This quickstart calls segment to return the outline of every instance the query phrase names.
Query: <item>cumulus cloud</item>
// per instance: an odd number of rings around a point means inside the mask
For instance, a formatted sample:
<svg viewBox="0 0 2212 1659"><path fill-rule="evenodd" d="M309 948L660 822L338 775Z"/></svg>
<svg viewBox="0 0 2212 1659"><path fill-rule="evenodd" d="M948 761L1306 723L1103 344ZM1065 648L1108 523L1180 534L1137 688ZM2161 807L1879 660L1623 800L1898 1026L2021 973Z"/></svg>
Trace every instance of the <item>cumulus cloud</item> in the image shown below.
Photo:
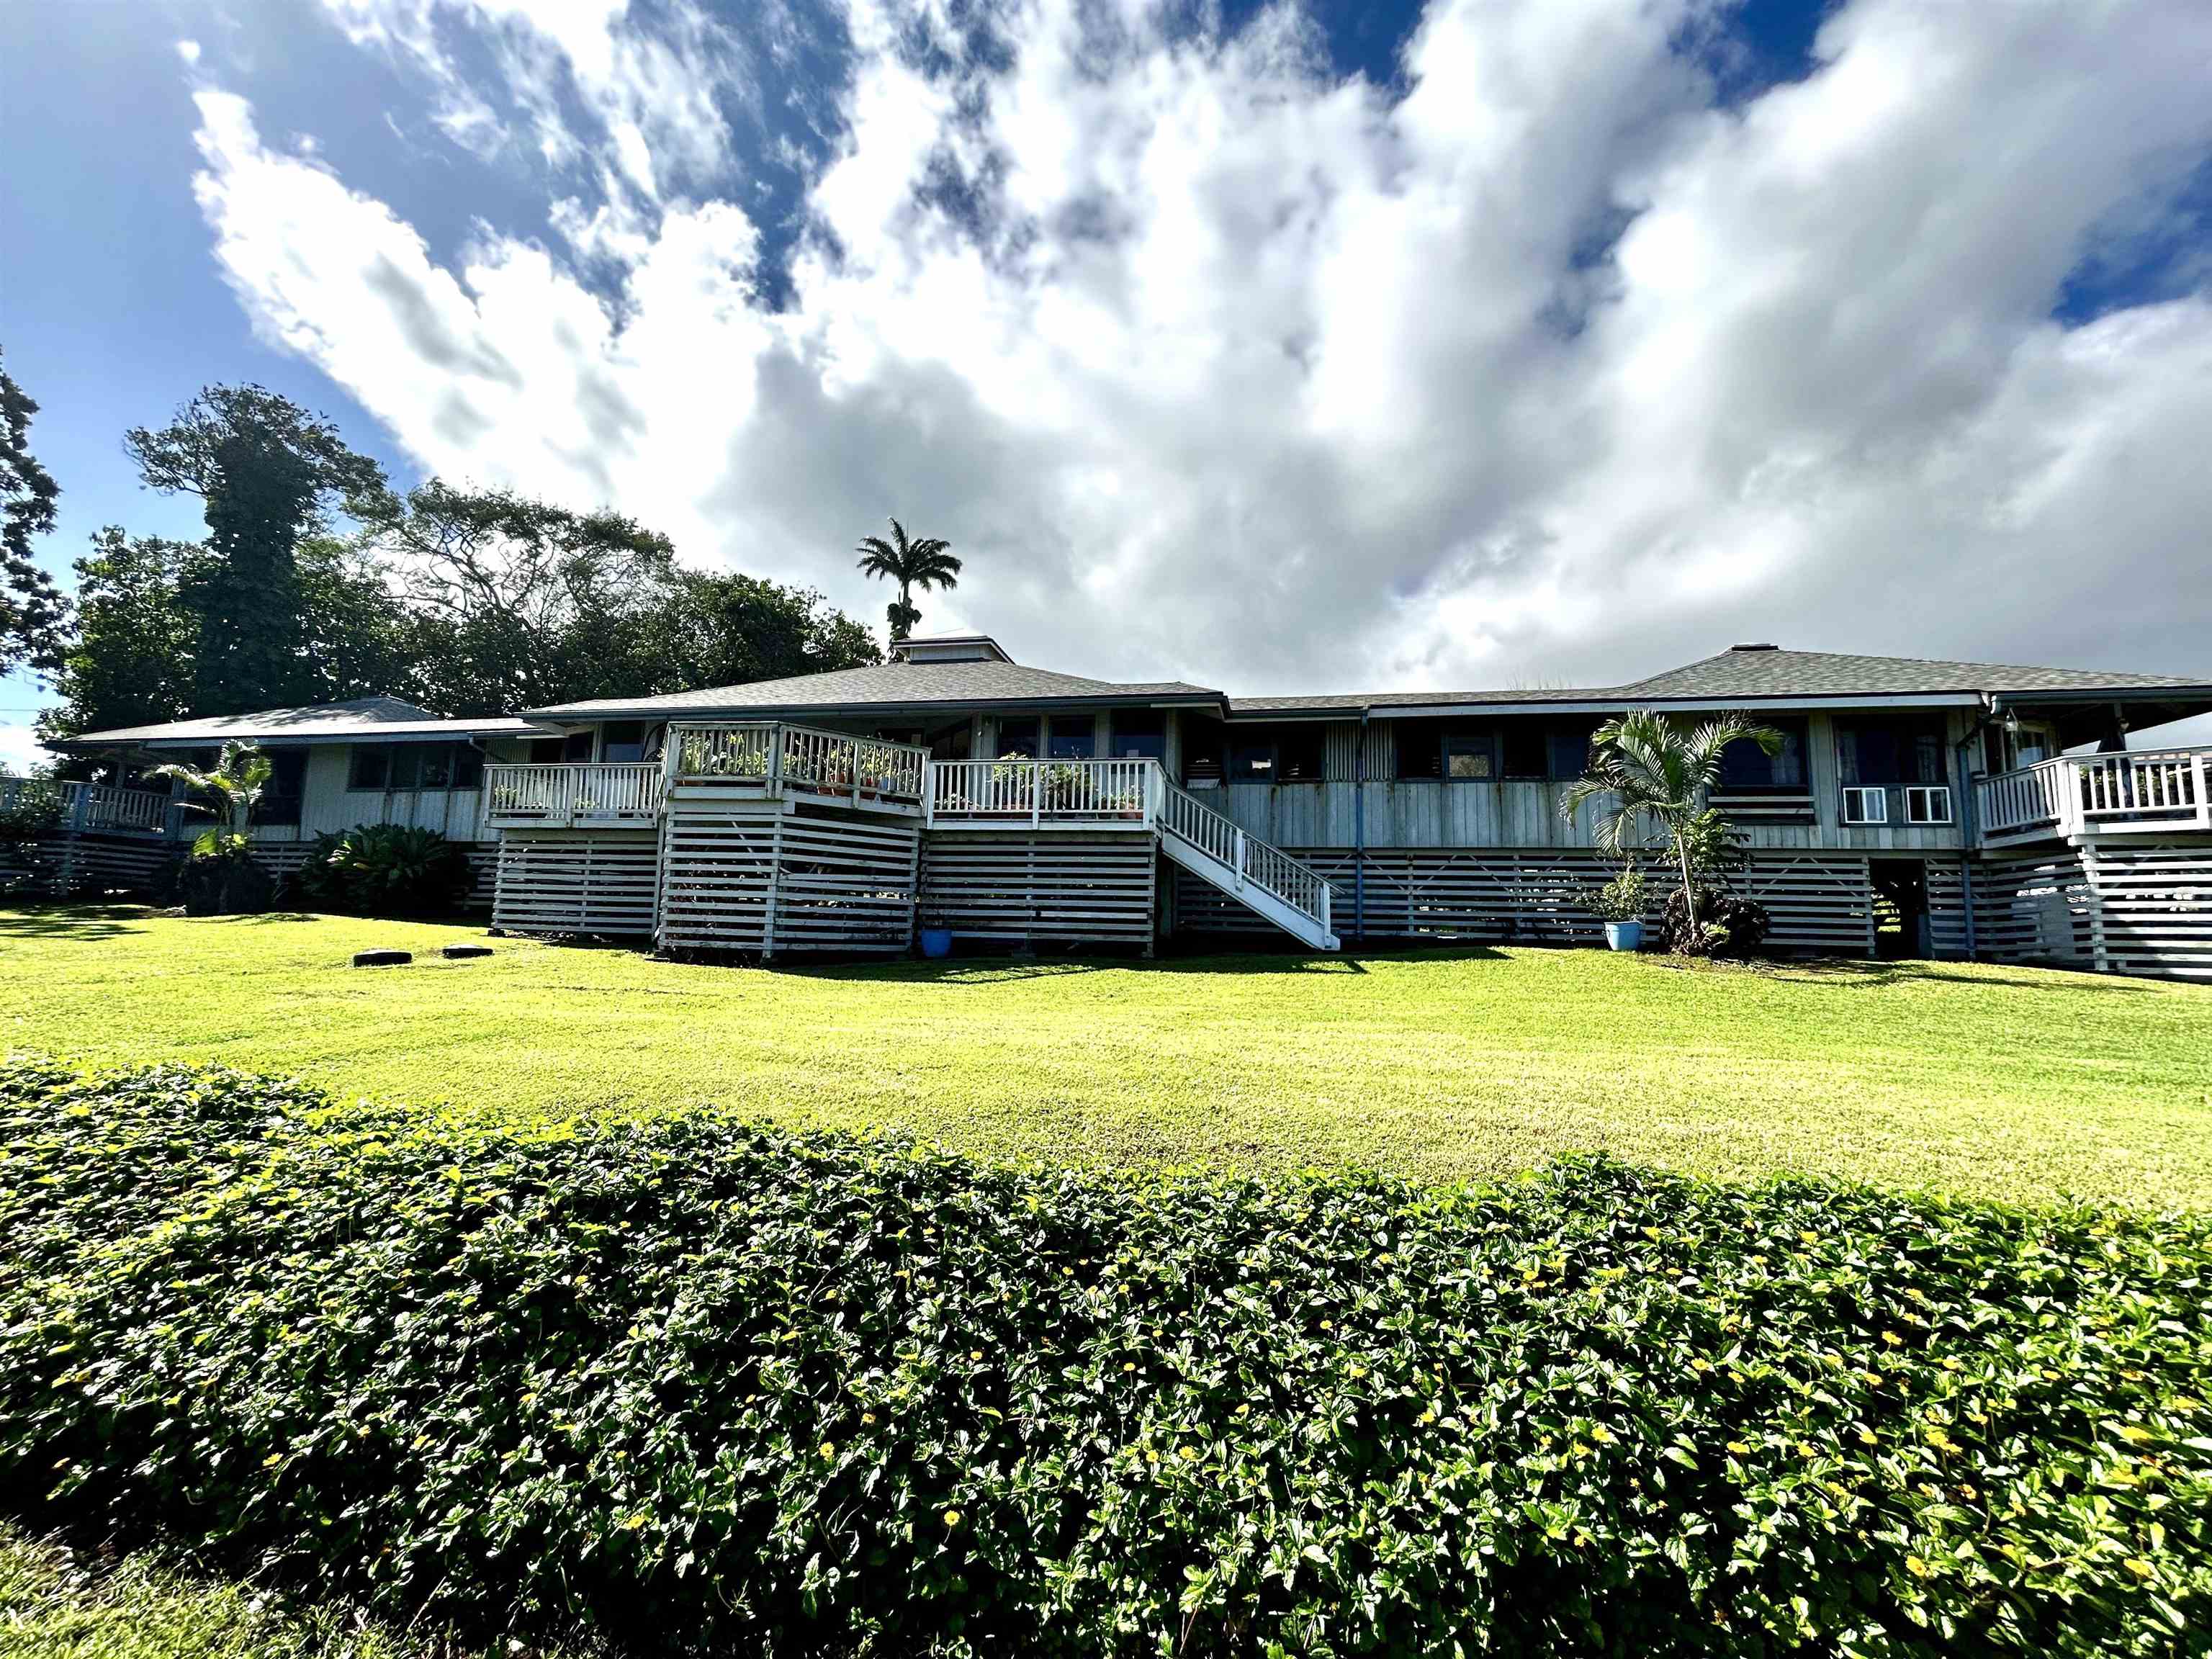
<svg viewBox="0 0 2212 1659"><path fill-rule="evenodd" d="M617 0L557 7L467 0L326 0L356 41L417 65L457 142L482 143L512 110L568 173L547 201L551 240L488 226L450 266L435 263L398 205L360 194L314 158L265 146L242 99L202 92L198 189L222 267L258 330L343 384L426 469L618 506L672 531L689 557L811 582L874 613L845 550L889 512L955 542L969 572L927 623L987 625L1029 659L1133 678L1178 674L1244 690L1618 679L1748 636L1807 646L2195 669L2212 622L2212 478L2196 453L2212 423L2212 295L2182 285L2081 323L2053 320L2068 276L2159 217L2212 151L2212 15L2193 0L1849 0L1822 27L1808 76L1727 104L1683 45L1727 20L1708 0L1432 0L1391 89L1332 76L1302 15L1281 5L1227 35L1188 27L1188 9L1030 0L957 29L951 9L851 0L842 138L811 177L785 290L771 306L747 170L719 112L753 54L687 4L632 19ZM463 73L452 29L489 41L495 86Z"/></svg>

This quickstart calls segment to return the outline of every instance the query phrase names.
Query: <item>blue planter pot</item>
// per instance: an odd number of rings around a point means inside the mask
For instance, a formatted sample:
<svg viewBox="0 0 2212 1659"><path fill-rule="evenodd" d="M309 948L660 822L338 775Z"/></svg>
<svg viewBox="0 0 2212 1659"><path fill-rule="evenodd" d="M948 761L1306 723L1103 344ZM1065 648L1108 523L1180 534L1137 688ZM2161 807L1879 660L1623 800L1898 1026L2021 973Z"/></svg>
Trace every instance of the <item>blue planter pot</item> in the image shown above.
<svg viewBox="0 0 2212 1659"><path fill-rule="evenodd" d="M1641 950L1645 924L1640 921L1609 921L1604 924L1608 947L1613 951L1632 952Z"/></svg>
<svg viewBox="0 0 2212 1659"><path fill-rule="evenodd" d="M919 930L919 944L922 957L928 958L943 958L950 956L953 936L949 929L933 927L923 927Z"/></svg>

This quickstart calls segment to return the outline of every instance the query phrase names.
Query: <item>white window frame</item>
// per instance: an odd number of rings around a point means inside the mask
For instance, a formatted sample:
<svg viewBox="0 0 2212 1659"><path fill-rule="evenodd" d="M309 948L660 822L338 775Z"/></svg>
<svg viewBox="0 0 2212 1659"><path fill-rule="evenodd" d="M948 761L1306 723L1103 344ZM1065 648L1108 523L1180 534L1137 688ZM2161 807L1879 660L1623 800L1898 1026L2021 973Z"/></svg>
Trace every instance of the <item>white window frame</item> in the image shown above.
<svg viewBox="0 0 2212 1659"><path fill-rule="evenodd" d="M1848 826L1883 826L1887 824L1887 792L1885 787L1875 786L1846 786L1842 790L1842 822Z"/></svg>
<svg viewBox="0 0 2212 1659"><path fill-rule="evenodd" d="M1954 822L1950 786L1947 785L1909 785L1905 787L1905 818L1909 824L1918 826L1948 826Z"/></svg>

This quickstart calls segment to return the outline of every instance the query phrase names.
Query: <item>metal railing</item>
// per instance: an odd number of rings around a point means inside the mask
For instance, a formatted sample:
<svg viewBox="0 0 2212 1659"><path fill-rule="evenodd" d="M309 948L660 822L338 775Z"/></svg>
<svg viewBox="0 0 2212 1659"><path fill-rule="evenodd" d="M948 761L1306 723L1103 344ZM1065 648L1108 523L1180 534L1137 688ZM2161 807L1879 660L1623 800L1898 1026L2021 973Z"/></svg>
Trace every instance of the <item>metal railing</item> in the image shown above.
<svg viewBox="0 0 2212 1659"><path fill-rule="evenodd" d="M963 822L1018 823L1115 822L1150 824L1156 811L1163 775L1157 762L1148 758L1064 760L933 761L930 764L929 821L933 823Z"/></svg>
<svg viewBox="0 0 2212 1659"><path fill-rule="evenodd" d="M484 769L484 813L488 823L565 825L582 822L651 822L659 812L663 793L663 766L658 762L640 763L568 763L544 764L490 764Z"/></svg>
<svg viewBox="0 0 2212 1659"><path fill-rule="evenodd" d="M1984 836L2045 833L2064 837L2088 832L2118 833L2212 829L2212 790L2208 790L2208 752L2202 748L2055 757L1977 781L1977 817Z"/></svg>

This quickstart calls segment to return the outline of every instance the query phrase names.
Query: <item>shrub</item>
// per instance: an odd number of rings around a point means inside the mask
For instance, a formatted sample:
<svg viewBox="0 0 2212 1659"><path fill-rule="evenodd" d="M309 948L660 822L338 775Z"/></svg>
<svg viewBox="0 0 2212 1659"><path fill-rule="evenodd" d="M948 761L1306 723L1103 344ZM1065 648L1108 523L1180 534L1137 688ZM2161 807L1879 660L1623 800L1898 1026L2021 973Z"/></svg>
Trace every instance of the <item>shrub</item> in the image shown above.
<svg viewBox="0 0 2212 1659"><path fill-rule="evenodd" d="M1594 910L1602 922L1623 922L1640 921L1646 907L1646 884L1644 877L1633 863L1626 865L1595 892L1592 901Z"/></svg>
<svg viewBox="0 0 2212 1659"><path fill-rule="evenodd" d="M1722 1186L1589 1162L1496 1189L1437 1191L1371 1176L1279 1182L1120 1178L983 1166L881 1139L787 1135L707 1115L502 1136L325 1099L298 1085L173 1067L88 1078L28 1061L1 1073L0 1488L105 1534L159 1525L230 1562L410 1616L503 1622L523 1638L573 1631L678 1652L1773 1654L2203 1653L2212 1626L2212 1218L2009 1210L1820 1185Z"/></svg>
<svg viewBox="0 0 2212 1659"><path fill-rule="evenodd" d="M1723 888L1701 886L1697 891L1697 927L1691 928L1683 890L1670 891L1664 907L1662 925L1668 949L1679 955L1743 959L1757 954L1771 927L1768 913L1760 903Z"/></svg>
<svg viewBox="0 0 2212 1659"><path fill-rule="evenodd" d="M299 902L313 908L374 915L432 915L450 914L459 907L472 879L465 851L434 831L410 826L372 824L320 836L291 884Z"/></svg>

